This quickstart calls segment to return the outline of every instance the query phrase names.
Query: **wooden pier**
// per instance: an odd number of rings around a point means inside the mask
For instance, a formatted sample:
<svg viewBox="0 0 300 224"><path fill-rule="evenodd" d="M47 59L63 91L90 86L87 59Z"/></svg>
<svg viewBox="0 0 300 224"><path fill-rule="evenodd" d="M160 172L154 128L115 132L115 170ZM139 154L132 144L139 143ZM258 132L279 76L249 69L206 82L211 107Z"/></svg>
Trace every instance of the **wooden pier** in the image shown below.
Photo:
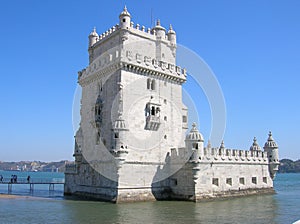
<svg viewBox="0 0 300 224"><path fill-rule="evenodd" d="M64 185L64 181L63 180L50 178L51 179L43 178L39 179L31 178L29 181L25 178L18 178L16 181L11 179L2 179L4 180L0 181L0 184L6 184L8 187L8 193L11 193L12 191L13 185L28 185L31 192L33 192L35 184L36 185L49 185L49 191L54 191L55 185Z"/></svg>

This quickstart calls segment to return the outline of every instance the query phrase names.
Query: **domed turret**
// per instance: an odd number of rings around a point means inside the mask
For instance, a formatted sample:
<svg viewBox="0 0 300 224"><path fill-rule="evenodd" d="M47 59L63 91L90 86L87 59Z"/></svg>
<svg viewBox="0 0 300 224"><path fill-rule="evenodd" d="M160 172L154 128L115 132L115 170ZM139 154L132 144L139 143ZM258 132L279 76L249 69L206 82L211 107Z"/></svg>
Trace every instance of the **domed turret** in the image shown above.
<svg viewBox="0 0 300 224"><path fill-rule="evenodd" d="M186 137L186 147L189 153L191 153L191 155L190 160L196 162L198 161L200 155L203 155L204 141L204 139L201 133L197 130L196 123L193 123L192 128L189 133Z"/></svg>
<svg viewBox="0 0 300 224"><path fill-rule="evenodd" d="M153 29L152 27L152 32L156 32L155 33L158 38L165 38L166 33L166 29L165 28L161 26L160 21L161 20L157 20L156 25Z"/></svg>
<svg viewBox="0 0 300 224"><path fill-rule="evenodd" d="M119 117L115 120L114 125L114 130L126 130L126 127L124 119L122 118L122 114L119 114Z"/></svg>
<svg viewBox="0 0 300 224"><path fill-rule="evenodd" d="M194 141L199 142L204 142L204 139L202 135L198 130L196 126L196 123L193 123L192 128L187 136L186 135L186 140Z"/></svg>
<svg viewBox="0 0 300 224"><path fill-rule="evenodd" d="M274 140L272 136L272 132L270 130L268 139L264 146L264 148L278 148L277 144Z"/></svg>
<svg viewBox="0 0 300 224"><path fill-rule="evenodd" d="M250 151L261 151L261 149L258 143L257 144L257 140L256 137L254 137L252 146L250 147Z"/></svg>
<svg viewBox="0 0 300 224"><path fill-rule="evenodd" d="M122 29L126 29L130 27L131 20L131 16L127 9L126 5L123 10L119 16L119 20L120 28Z"/></svg>
<svg viewBox="0 0 300 224"><path fill-rule="evenodd" d="M122 116L122 112L118 112L118 116L114 123L113 131L113 135L114 143L113 148L120 153L122 151L126 152L127 154L127 146L125 145L126 133L128 130L126 127L125 121Z"/></svg>
<svg viewBox="0 0 300 224"><path fill-rule="evenodd" d="M175 46L176 42L176 34L172 27L171 23L169 29L167 36L168 36L168 40L172 43L170 44L174 44Z"/></svg>
<svg viewBox="0 0 300 224"><path fill-rule="evenodd" d="M94 30L89 34L89 48L93 46L99 39L99 36L96 31L96 28L92 29Z"/></svg>
<svg viewBox="0 0 300 224"><path fill-rule="evenodd" d="M267 155L269 160L269 170L271 178L274 179L280 163L279 162L278 147L277 143L276 143L273 138L270 130L268 139L264 146L264 152L268 154Z"/></svg>

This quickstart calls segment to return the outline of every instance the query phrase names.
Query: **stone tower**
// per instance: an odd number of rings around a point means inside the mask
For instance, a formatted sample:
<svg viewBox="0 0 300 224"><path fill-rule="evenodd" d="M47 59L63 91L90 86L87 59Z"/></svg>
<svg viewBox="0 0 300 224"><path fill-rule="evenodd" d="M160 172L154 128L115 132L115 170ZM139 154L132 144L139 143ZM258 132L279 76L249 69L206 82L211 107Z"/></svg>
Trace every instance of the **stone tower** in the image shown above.
<svg viewBox="0 0 300 224"><path fill-rule="evenodd" d="M134 25L126 6L119 16L119 23L100 35L94 29L89 36L89 66L78 73L78 83L82 86L81 117L80 127L75 137L76 145L74 154L76 165L74 173L66 176L66 183L65 192L73 194L95 195L103 199L119 201L140 199L145 200L152 198L156 190L166 184L165 179L172 174L170 170L162 170L171 149L184 150L185 146L184 140L187 127L187 109L182 102L182 84L187 79L185 70L176 65L176 34L171 25L168 33L158 20L155 27L146 29L138 24Z"/></svg>

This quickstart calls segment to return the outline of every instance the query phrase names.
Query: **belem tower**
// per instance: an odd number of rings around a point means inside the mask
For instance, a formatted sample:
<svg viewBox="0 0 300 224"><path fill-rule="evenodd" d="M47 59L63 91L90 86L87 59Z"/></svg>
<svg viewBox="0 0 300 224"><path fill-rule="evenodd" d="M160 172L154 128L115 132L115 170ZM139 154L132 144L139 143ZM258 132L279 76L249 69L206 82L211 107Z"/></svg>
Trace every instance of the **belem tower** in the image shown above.
<svg viewBox="0 0 300 224"><path fill-rule="evenodd" d="M125 7L119 16L119 23L100 35L94 29L89 36L89 66L78 73L78 82L82 88L81 105L80 113L81 117L80 125L75 137L74 164L66 164L64 195L75 195L116 202L159 200L181 200L198 201L215 198L274 192L273 187L273 181L279 165L278 147L272 136L271 131L262 151L255 137L250 150L240 150L226 148L222 140L219 147L212 147L209 141L204 147L204 139L195 122L188 131L188 108L182 103L182 84L186 82L186 70L176 65L176 34L171 25L168 31L158 21L154 27L148 29L132 22L130 13Z"/></svg>

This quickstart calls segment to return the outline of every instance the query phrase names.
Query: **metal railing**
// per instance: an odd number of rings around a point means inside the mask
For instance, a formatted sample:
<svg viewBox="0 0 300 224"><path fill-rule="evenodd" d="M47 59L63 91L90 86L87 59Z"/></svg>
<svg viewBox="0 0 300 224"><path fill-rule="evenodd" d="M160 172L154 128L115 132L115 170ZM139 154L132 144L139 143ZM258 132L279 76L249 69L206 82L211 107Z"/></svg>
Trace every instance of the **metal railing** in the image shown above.
<svg viewBox="0 0 300 224"><path fill-rule="evenodd" d="M64 184L64 179L58 178L30 178L28 181L27 178L19 178L15 179L11 178L3 178L2 181L0 179L0 184Z"/></svg>

